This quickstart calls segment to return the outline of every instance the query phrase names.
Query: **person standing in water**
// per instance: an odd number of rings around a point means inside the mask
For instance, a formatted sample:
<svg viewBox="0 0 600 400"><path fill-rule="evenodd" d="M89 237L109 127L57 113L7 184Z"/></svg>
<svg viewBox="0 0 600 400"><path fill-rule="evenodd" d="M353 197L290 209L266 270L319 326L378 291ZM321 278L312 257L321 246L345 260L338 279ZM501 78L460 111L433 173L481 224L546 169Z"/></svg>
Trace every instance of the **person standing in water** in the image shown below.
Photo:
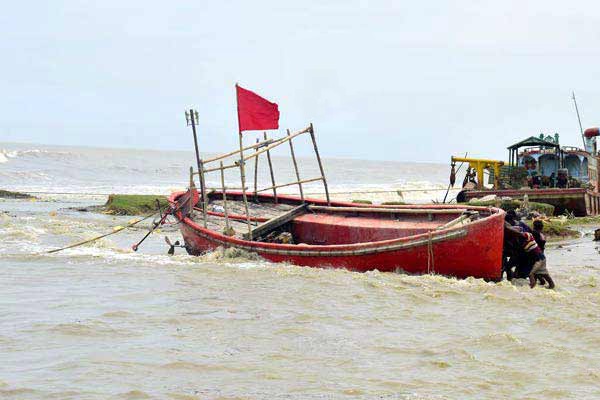
<svg viewBox="0 0 600 400"><path fill-rule="evenodd" d="M529 274L529 280L531 289L535 287L538 279L542 282L548 282L548 289L554 289L555 285L546 267L546 258L543 252L538 245L532 233L522 233L523 246L526 256L527 266L531 268Z"/></svg>

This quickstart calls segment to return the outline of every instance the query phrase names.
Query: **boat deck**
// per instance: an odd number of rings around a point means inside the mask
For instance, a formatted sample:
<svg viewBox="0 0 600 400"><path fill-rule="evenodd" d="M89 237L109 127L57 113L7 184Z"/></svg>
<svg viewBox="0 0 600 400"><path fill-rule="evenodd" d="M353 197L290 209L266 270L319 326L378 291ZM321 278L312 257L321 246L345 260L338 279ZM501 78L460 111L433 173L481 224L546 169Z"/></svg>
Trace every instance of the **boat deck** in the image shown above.
<svg viewBox="0 0 600 400"><path fill-rule="evenodd" d="M294 208L294 206L287 204L262 203L250 201L248 203L250 218L259 218L263 220L268 220L284 214ZM247 223L245 219L233 219L232 216L240 216L244 217L246 214L243 201L228 200L227 203L230 227L235 231L235 237L243 240L243 235L248 232ZM226 227L225 218L220 215L209 215L207 217L207 228L217 232L223 233ZM223 213L224 209L223 200L210 199L208 207L208 212ZM192 220L196 221L202 225L203 215L201 210L195 209L191 216ZM262 221L250 221L253 228L259 225Z"/></svg>
<svg viewBox="0 0 600 400"><path fill-rule="evenodd" d="M414 214L408 214L389 212L370 212L363 210L358 213L339 209L343 212L331 212L323 210L310 210L306 212L302 211L273 229L276 233L289 232L293 243L316 244L344 244L362 242L371 242L392 239L421 234L438 229L461 216L461 211L454 213L435 215L424 213ZM266 222L285 215L298 206L282 203L276 204L268 202L256 202L250 201L248 205L253 229ZM244 203L239 200L227 200L229 220L229 225L234 231L233 236L239 239L245 239L244 235L248 234ZM211 199L208 206L207 228L213 231L226 234L226 226L222 199ZM200 225L203 225L203 212L196 208L190 217ZM270 241L270 239L259 239L259 241ZM209 213L219 213L213 216Z"/></svg>

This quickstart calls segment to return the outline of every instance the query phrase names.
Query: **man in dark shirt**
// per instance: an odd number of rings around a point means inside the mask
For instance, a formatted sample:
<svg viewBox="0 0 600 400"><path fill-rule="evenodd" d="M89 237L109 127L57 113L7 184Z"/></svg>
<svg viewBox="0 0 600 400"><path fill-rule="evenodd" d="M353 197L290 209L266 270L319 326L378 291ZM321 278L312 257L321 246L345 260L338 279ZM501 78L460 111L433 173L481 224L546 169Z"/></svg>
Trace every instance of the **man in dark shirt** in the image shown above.
<svg viewBox="0 0 600 400"><path fill-rule="evenodd" d="M527 224L520 220L517 215L515 211L516 210L510 210L506 212L505 221L506 221L513 226L520 228L521 233L522 232L527 232L531 233L531 230Z"/></svg>
<svg viewBox="0 0 600 400"><path fill-rule="evenodd" d="M534 220L533 223L533 231L531 232L537 244L544 254L546 241L545 236L542 232L544 227L543 221L539 220Z"/></svg>

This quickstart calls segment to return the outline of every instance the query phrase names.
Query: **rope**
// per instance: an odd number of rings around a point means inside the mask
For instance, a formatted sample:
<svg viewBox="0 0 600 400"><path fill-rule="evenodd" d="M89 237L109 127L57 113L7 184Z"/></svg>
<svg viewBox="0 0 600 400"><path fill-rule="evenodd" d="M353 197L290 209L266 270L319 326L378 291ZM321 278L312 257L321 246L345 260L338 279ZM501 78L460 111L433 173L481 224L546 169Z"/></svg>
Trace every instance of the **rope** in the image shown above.
<svg viewBox="0 0 600 400"><path fill-rule="evenodd" d="M435 272L434 255L433 250L432 231L428 231L428 261L427 268L428 274L434 274Z"/></svg>
<svg viewBox="0 0 600 400"><path fill-rule="evenodd" d="M122 227L118 227L118 228L109 233L105 234L83 241L72 244L65 247L39 253L36 255L45 254L49 254L54 253L79 246L96 241L103 238L120 232L141 222L150 218L158 213L153 213L141 219Z"/></svg>

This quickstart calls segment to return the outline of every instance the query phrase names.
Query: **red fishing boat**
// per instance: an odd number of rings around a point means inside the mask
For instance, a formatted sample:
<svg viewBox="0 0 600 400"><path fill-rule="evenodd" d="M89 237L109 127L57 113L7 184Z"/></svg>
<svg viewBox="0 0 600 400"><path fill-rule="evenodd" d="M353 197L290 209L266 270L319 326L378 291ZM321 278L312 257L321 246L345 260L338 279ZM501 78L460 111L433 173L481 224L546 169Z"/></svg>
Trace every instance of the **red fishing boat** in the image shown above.
<svg viewBox="0 0 600 400"><path fill-rule="evenodd" d="M198 255L221 248L236 248L257 254L266 260L320 268L341 268L362 272L372 270L418 274L433 273L461 278L472 277L494 280L501 280L504 211L493 208L432 205L358 206L354 203L337 202L278 195L276 204L273 194L260 194L249 203L251 232L246 234L248 220L244 213L243 196L241 192L213 192L208 197L208 210L205 217L202 208L195 208L188 214L180 208L175 214L179 221L186 248L189 254ZM174 208L187 192L178 192L169 197ZM225 197L229 214L225 217L223 197ZM197 194L188 198L198 198Z"/></svg>
<svg viewBox="0 0 600 400"><path fill-rule="evenodd" d="M502 210L486 207L438 205L402 205L380 206L331 201L324 170L317 146L313 124L292 134L289 130L282 137L270 140L264 131L263 140L244 148L242 131L278 129L279 110L276 104L236 85L238 104L239 150L203 160L199 156L196 135L197 111L186 112L186 119L193 131L196 149L197 170L190 169L190 184L187 192L174 193L170 198L169 213L177 217L188 254L198 255L221 248L234 248L255 253L267 260L320 268L343 268L355 271L402 271L415 274L434 273L462 278L473 277L495 280L501 280L504 215ZM299 165L295 157L293 141L303 135L309 135L320 173L317 177L301 179ZM296 179L292 182L277 185L270 152L285 143L289 144L290 156ZM269 187L258 189L258 159L262 154L266 157L271 183ZM233 191L225 186L225 172L229 169L238 169L241 185L240 191ZM305 198L303 185L321 181L325 199ZM206 174L220 172L220 187L212 190L206 186ZM254 189L249 190L245 172L249 166L254 166ZM297 187L298 195L283 195L278 191L285 187ZM200 191L193 182L197 175Z"/></svg>

